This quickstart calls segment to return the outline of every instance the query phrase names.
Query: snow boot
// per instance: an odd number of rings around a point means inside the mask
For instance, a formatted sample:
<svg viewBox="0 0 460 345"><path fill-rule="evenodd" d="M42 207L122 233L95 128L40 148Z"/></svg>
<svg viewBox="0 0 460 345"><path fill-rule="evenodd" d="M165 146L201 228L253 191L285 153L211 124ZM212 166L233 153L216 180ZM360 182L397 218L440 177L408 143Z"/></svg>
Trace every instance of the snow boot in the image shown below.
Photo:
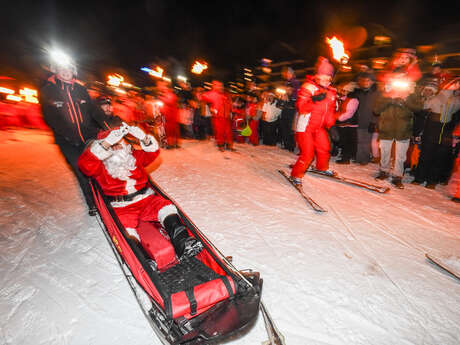
<svg viewBox="0 0 460 345"><path fill-rule="evenodd" d="M387 172L380 170L376 177L375 178L375 179L382 180L386 179L390 176L389 175Z"/></svg>
<svg viewBox="0 0 460 345"><path fill-rule="evenodd" d="M164 227L168 234L177 256L180 260L183 256L190 257L197 255L203 248L203 244L193 237L189 237L187 229L183 224L177 214L171 214L164 219Z"/></svg>
<svg viewBox="0 0 460 345"><path fill-rule="evenodd" d="M289 179L294 185L302 187L302 179L291 176L290 175Z"/></svg>
<svg viewBox="0 0 460 345"><path fill-rule="evenodd" d="M403 189L404 187L402 183L402 178L400 177L394 176L391 181L391 182L394 186L398 188Z"/></svg>

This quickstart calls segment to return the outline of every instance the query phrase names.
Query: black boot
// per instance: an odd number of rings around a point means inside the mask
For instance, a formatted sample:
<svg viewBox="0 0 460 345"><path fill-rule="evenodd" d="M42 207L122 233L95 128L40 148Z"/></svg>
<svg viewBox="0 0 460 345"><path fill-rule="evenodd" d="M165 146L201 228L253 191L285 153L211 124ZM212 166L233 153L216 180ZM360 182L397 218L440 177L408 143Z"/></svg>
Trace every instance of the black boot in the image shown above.
<svg viewBox="0 0 460 345"><path fill-rule="evenodd" d="M402 183L402 178L398 176L394 176L391 181L391 182L394 186L398 188L403 189L404 187Z"/></svg>
<svg viewBox="0 0 460 345"><path fill-rule="evenodd" d="M383 180L388 178L389 177L389 173L388 173L384 171L380 170L376 177L374 178L376 179Z"/></svg>
<svg viewBox="0 0 460 345"><path fill-rule="evenodd" d="M198 241L194 238L189 236L186 228L181 221L177 214L171 214L164 219L164 227L168 234L171 240L171 242L179 259L180 259L184 256L191 257L196 255L203 249L202 243Z"/></svg>

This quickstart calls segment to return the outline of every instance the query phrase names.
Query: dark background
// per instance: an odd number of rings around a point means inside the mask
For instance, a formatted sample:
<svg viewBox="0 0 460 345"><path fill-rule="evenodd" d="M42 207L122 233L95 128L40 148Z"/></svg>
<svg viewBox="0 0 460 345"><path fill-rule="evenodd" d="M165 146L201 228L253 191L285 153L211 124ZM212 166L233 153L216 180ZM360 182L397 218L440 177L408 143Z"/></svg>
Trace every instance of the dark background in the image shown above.
<svg viewBox="0 0 460 345"><path fill-rule="evenodd" d="M340 34L350 27L358 25L366 27L370 39L375 33L385 33L393 37L397 46L414 46L420 44L431 44L439 40L458 36L459 11L438 1L345 1L182 1L177 0L109 1L58 1L47 0L29 2L13 1L3 2L0 29L1 52L0 57L0 74L13 74L19 78L41 78L45 72L41 67L47 64L46 49L53 46L61 47L73 56L84 75L103 79L106 73L116 71L128 73L135 82L142 84L148 83L145 74L139 71L140 67L159 63L166 67L169 74L186 73L196 58L204 59L210 63L209 74L225 79L232 78L235 72L243 66L253 66L259 64L261 58L266 57L276 61L300 58L313 64L319 54L325 54L324 37L330 34Z"/></svg>

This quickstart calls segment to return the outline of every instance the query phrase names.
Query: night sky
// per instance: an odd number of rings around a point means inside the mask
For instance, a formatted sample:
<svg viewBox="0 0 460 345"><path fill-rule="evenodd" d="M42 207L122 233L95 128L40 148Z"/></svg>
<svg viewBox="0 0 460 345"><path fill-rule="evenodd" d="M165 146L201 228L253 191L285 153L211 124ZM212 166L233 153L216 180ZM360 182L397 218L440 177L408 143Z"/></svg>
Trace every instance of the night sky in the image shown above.
<svg viewBox="0 0 460 345"><path fill-rule="evenodd" d="M100 76L118 67L135 77L141 73L138 68L154 63L162 63L173 73L180 73L180 66L188 67L196 57L209 61L212 71L225 78L241 66L256 65L264 56L276 61L298 58L313 62L318 54L324 51L323 42L325 35L335 33L341 34L351 26L362 25L368 29L369 36L378 31L387 31L396 35L400 46L430 43L437 39L433 34L455 23L458 17L458 12L437 2L411 0L390 2L356 1L208 1L149 0L139 1L54 1L47 0L30 2L9 1L7 5L2 5L0 69L3 74L13 70L35 75L40 65L46 63L44 48L54 45L62 47L73 55L81 69Z"/></svg>

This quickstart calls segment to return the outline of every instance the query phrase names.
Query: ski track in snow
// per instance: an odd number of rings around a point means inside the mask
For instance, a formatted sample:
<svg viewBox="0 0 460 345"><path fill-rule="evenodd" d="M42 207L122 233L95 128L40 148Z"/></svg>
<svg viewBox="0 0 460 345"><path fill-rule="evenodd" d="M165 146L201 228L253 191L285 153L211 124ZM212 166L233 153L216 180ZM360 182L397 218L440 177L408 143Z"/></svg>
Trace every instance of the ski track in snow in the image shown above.
<svg viewBox="0 0 460 345"><path fill-rule="evenodd" d="M324 215L315 213L277 171L296 159L295 155L275 147L236 145L238 152L218 152L212 142L184 141L181 149L162 152L159 159L150 167L151 175L225 255L232 255L235 266L260 271L264 282L263 300L288 344L344 345L349 344L365 345L396 344L410 345L441 344L452 345L460 343L460 281L426 260L425 251L445 258L451 266L458 267L460 254L460 206L449 201L444 186L433 191L406 184L404 191L393 188L386 194L380 194L308 174L304 177L304 189L315 201L328 210ZM141 311L95 218L89 217L76 181L47 131L21 130L0 133L0 344L160 344ZM338 166L331 164L341 175L376 184L389 184L372 179L378 166ZM258 344L267 339L261 315L254 328L243 338L229 340L229 344Z"/></svg>

